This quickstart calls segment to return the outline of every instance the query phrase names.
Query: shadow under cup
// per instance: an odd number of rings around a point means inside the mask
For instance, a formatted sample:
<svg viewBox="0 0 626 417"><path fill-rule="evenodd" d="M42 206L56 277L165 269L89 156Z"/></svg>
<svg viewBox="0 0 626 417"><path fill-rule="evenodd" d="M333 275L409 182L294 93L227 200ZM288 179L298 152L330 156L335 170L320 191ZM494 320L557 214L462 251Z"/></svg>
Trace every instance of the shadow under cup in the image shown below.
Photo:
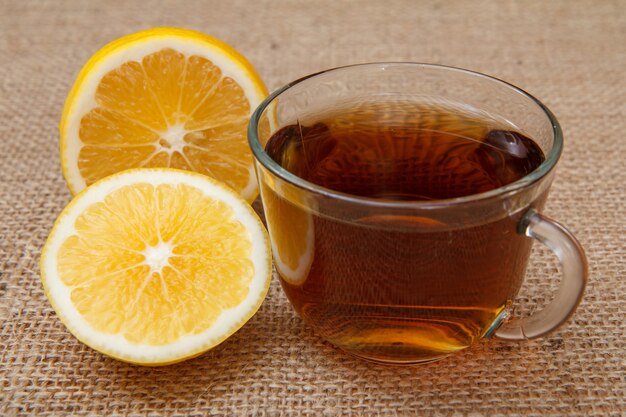
<svg viewBox="0 0 626 417"><path fill-rule="evenodd" d="M305 77L274 92L254 112L249 128L249 142L253 153L276 266L284 291L295 309L317 334L347 352L370 360L387 363L416 363L432 361L467 347L482 338L493 335L510 341L541 336L559 326L572 314L581 299L586 281L587 267L583 250L573 236L557 223L539 214L545 201L562 148L561 129L551 112L533 97L511 85L484 75L451 67L406 63L375 63L338 68ZM308 182L282 167L264 151L273 134L286 126L311 127L318 119L351 106L376 105L383 102L381 120L393 124L411 117L409 102L419 106L442 103L499 123L534 140L547 158L531 173L512 183L487 192L442 200L414 201L373 198L343 193ZM521 286L534 237L554 250L561 262L563 278L552 303L529 318L510 318L508 311Z"/></svg>

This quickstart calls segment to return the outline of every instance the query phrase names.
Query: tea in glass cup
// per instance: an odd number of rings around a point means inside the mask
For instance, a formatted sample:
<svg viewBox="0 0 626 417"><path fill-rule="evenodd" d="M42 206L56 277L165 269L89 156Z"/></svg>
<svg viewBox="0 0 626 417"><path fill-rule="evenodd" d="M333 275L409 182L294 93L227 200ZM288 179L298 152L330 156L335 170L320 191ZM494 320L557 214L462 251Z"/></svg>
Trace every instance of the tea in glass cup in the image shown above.
<svg viewBox="0 0 626 417"><path fill-rule="evenodd" d="M274 93L254 114L249 130L277 272L284 290L295 309L319 335L347 352L370 360L387 363L417 363L435 360L467 347L490 334L513 340L538 336L558 326L573 312L581 297L587 275L584 253L573 237L559 225L537 213L543 208L561 147L561 134L555 118L532 97L501 81L464 70L419 64L367 64L331 70L302 79ZM529 236L565 247L561 254L565 275L555 303L531 318L509 319L509 310L522 284L533 240Z"/></svg>

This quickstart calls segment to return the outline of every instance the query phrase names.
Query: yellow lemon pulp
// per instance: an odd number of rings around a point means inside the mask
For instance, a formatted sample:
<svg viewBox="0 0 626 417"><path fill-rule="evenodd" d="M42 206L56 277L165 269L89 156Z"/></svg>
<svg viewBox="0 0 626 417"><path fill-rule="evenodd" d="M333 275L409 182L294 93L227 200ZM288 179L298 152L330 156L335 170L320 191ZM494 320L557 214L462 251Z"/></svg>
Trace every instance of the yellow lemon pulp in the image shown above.
<svg viewBox="0 0 626 417"><path fill-rule="evenodd" d="M199 172L223 181L249 201L255 200L258 190L246 137L246 129L250 114L268 93L264 84L245 58L221 41L194 31L170 28L159 28L124 37L106 46L92 57L82 70L68 97L61 123L61 148L63 171L71 191L75 193L102 178L125 169L144 167L170 167Z"/></svg>
<svg viewBox="0 0 626 417"><path fill-rule="evenodd" d="M253 210L230 189L205 176L171 169L140 169L120 173L104 179L77 196L59 217L44 248L42 259L42 279L51 303L68 328L82 341L105 354L127 361L146 364L172 363L203 352L219 343L243 325L257 310L267 291L271 277L269 245L265 230Z"/></svg>

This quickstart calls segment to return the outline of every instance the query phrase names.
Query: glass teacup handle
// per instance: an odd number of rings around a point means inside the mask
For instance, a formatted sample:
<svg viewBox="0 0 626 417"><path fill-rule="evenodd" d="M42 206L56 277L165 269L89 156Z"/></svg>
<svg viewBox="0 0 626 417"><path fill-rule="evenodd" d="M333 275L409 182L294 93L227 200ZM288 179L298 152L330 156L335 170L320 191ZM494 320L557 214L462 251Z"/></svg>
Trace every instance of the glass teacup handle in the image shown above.
<svg viewBox="0 0 626 417"><path fill-rule="evenodd" d="M559 259L563 276L554 299L545 308L529 317L521 318L514 318L501 325L493 334L497 338L507 340L524 340L542 336L554 330L567 321L576 309L582 298L587 279L588 269L586 256L582 247L574 236L563 226L531 209L523 218L519 225L519 232L542 243L552 250Z"/></svg>

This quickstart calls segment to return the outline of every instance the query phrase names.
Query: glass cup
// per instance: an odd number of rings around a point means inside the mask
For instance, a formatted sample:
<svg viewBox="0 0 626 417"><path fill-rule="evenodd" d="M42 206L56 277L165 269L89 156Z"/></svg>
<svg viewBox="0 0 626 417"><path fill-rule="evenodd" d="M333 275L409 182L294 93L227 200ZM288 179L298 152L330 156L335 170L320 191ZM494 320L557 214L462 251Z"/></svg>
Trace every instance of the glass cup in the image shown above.
<svg viewBox="0 0 626 417"><path fill-rule="evenodd" d="M398 364L434 361L489 336L512 341L536 338L556 329L572 315L581 299L587 279L587 262L581 245L563 226L541 214L563 146L562 132L554 115L538 100L513 85L479 73L443 66L412 63L370 63L331 69L299 79L275 91L253 113L248 132L277 270L283 289L296 311L319 335L346 352L373 361ZM336 191L309 182L280 166L264 150L272 135L287 126L310 127L319 116L366 103L446 103L503 123L537 142L546 160L521 179L490 191L442 200L412 201L365 197ZM510 308L521 286L534 239L549 247L560 260L562 279L550 305L528 317L511 317ZM412 117L410 107L383 104L381 120L403 120Z"/></svg>

